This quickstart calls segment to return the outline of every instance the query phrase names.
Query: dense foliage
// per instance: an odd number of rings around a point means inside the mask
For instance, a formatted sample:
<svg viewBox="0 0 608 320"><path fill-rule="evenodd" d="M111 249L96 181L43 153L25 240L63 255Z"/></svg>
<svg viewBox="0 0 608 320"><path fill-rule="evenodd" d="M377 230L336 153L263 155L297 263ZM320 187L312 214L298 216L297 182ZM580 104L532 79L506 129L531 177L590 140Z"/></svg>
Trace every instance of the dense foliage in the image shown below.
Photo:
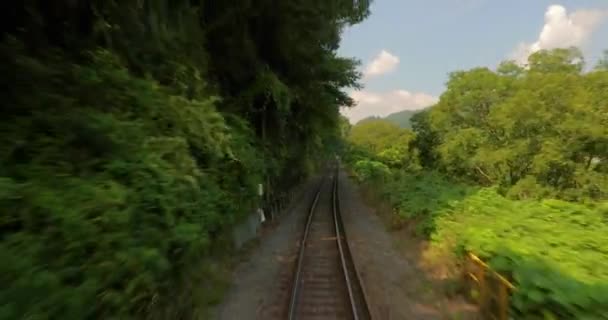
<svg viewBox="0 0 608 320"><path fill-rule="evenodd" d="M608 226L604 217L608 211L606 204L587 206L550 199L539 201L513 201L499 196L494 190L482 189L446 211L446 215L439 219L435 241L439 243L449 243L456 240L457 248L476 253L490 262L491 266L512 278L518 287L513 296L512 302L516 313L521 319L542 315L562 319L608 319L608 252L605 247L608 242Z"/></svg>
<svg viewBox="0 0 608 320"><path fill-rule="evenodd" d="M349 133L350 149L346 158L358 179L369 184L393 206L400 217L416 222L417 233L431 238L434 249L447 249L458 255L471 250L513 280L518 288L512 299L513 316L518 319L608 319L608 273L608 220L608 95L608 73L603 62L589 72L585 72L581 53L573 48L537 52L530 57L528 69L511 62L503 62L496 71L480 68L452 73L445 92L437 105L412 117L412 130L405 141L399 139L401 129L368 121L355 125ZM394 149L401 150L399 166L381 155Z"/></svg>
<svg viewBox="0 0 608 320"><path fill-rule="evenodd" d="M605 247L608 242L608 225L605 220L608 204L585 205L550 199L540 201L530 200L512 200L499 195L495 187L476 187L448 180L438 173L421 172L416 174L396 173L382 185L375 185L400 216L406 219L416 221L416 230L421 234L431 237L434 249L458 253L473 252L489 262L492 266L512 279L518 287L513 296L513 307L517 320L551 315L559 319L605 319L608 303L608 252Z"/></svg>
<svg viewBox="0 0 608 320"><path fill-rule="evenodd" d="M429 129L436 137L433 145L426 144L421 146L433 150L440 160L438 167L447 174L467 178L477 183L501 186L501 191L515 198L530 198L557 197L568 200L603 199L608 198L608 71L600 69L583 74L582 56L577 49L556 49L552 51L541 51L530 56L530 69L523 69L511 62L502 63L495 72L485 68L451 73L447 90L427 117Z"/></svg>
<svg viewBox="0 0 608 320"><path fill-rule="evenodd" d="M411 118L415 115L419 113L424 111L425 109L420 110L404 110L390 114L385 117L372 116L364 118L365 119L360 120L357 124L363 123L368 121L383 120L394 123L401 128L408 129L412 128Z"/></svg>
<svg viewBox="0 0 608 320"><path fill-rule="evenodd" d="M206 306L216 298L222 257L230 253L229 233L232 225L256 206L256 185L262 182L271 195L285 189L312 170L315 162L337 146L341 128L340 106L353 104L342 88L357 87L356 61L336 56L342 28L366 18L369 4L365 1L203 1L12 1L2 14L1 40L3 103L0 125L0 201L3 211L0 221L0 280L0 319L184 319L204 317Z"/></svg>
<svg viewBox="0 0 608 320"><path fill-rule="evenodd" d="M369 120L353 126L350 130L347 138L350 143L351 149L349 154L347 160L352 162L357 161L377 160L382 162L387 166L394 169L408 169L415 170L418 166L417 150L409 146L413 142L415 135L409 130L400 128L394 123L384 120Z"/></svg>

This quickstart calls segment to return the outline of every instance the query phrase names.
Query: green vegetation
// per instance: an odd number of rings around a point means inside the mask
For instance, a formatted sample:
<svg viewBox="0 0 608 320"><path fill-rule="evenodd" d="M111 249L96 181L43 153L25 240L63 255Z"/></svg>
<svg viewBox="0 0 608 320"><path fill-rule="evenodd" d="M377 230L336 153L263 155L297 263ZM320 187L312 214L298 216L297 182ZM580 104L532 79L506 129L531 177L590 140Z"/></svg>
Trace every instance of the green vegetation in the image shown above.
<svg viewBox="0 0 608 320"><path fill-rule="evenodd" d="M398 112L390 114L384 118L386 120L392 122L396 124L400 127L402 128L411 129L412 124L411 123L411 118L416 114L423 111L424 109L422 110L405 110Z"/></svg>
<svg viewBox="0 0 608 320"><path fill-rule="evenodd" d="M339 145L340 127L339 106L353 104L343 89L358 86L357 61L336 56L342 28L366 18L369 4L365 1L206 1L14 1L4 13L1 44L3 103L0 125L0 203L3 211L0 221L0 302L0 319L181 319L204 318L207 306L217 300L222 284L223 262L231 253L230 228L256 206L256 184L264 183L269 196L276 196L315 169L314 164Z"/></svg>
<svg viewBox="0 0 608 320"><path fill-rule="evenodd" d="M408 146L414 141L414 136L411 131L399 128L394 124L384 120L371 120L359 124L353 127L350 131L348 138L354 150L351 151L351 158L363 161L367 161L368 159L382 161L388 166L395 169L414 169L418 167L417 156L416 150Z"/></svg>
<svg viewBox="0 0 608 320"><path fill-rule="evenodd" d="M411 129L412 125L411 121L412 117L418 113L425 111L426 109L420 110L405 110L397 112L390 114L383 118L379 117L373 117L375 116L369 117L361 120L356 124L362 123L367 121L378 120L385 120L395 124L401 128L407 129Z"/></svg>
<svg viewBox="0 0 608 320"><path fill-rule="evenodd" d="M524 70L512 63L503 63L496 72L481 68L465 72L456 72L451 75L447 91L429 114L428 124L437 137L436 144L424 147L433 148L440 160L437 166L450 175L464 177L479 184L500 186L502 192L517 199L551 197L575 201L606 199L608 190L608 116L605 105L608 100L608 72L600 70L582 74L582 57L579 51L574 49L557 49L553 51L542 51L530 56L530 70Z"/></svg>
<svg viewBox="0 0 608 320"><path fill-rule="evenodd" d="M436 106L412 117L413 132L385 124L373 126L367 124L355 125L348 136L351 145L345 158L361 181L371 184L395 208L398 215L416 222L418 234L431 238L434 249L445 249L459 255L467 251L474 252L513 280L518 288L512 299L513 316L518 319L608 319L608 201L608 119L607 106L608 72L601 65L590 72L583 72L582 56L575 48L538 52L530 57L530 69L524 69L511 62L502 63L496 71L480 68L452 73L446 90ZM380 155L395 149L401 150L399 166ZM395 139L407 135L407 141Z"/></svg>
<svg viewBox="0 0 608 320"><path fill-rule="evenodd" d="M514 310L519 318L526 318L536 314L552 314L561 319L593 318L598 319L607 314L608 280L608 252L605 247L608 240L608 225L605 220L608 208L606 204L589 206L557 200L546 199L541 201L528 200L516 201L508 199L498 194L495 188L481 188L450 181L435 173L422 172L418 174L403 174L390 180L382 189L385 197L403 218L415 220L418 233L430 236L436 249L444 248L460 254L466 251L473 252L490 262L493 267L507 275L517 283L518 288L513 298Z"/></svg>
<svg viewBox="0 0 608 320"><path fill-rule="evenodd" d="M516 314L522 318L530 318L536 314L551 315L555 318L566 319L605 319L608 314L608 252L605 247L608 240L608 226L604 217L608 209L605 204L590 207L557 200L547 199L540 201L513 201L500 196L492 189L483 189L445 211L444 216L437 220L437 233L433 239L439 243L453 243L457 248L474 252L489 261L491 266L514 279L518 287L512 301Z"/></svg>

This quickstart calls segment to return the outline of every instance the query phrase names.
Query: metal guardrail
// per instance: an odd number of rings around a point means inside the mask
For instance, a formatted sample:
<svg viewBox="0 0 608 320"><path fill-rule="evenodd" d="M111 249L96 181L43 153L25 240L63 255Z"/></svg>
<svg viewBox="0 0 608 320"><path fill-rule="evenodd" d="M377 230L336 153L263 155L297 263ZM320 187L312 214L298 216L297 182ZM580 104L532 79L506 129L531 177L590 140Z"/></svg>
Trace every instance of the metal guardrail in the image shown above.
<svg viewBox="0 0 608 320"><path fill-rule="evenodd" d="M512 293L517 290L512 283L499 273L495 271L479 258L472 253L468 253L465 262L465 275L468 288L471 293L475 290L476 294L471 294L473 299L476 300L479 307L479 313L482 319L506 320L510 319L509 313L510 299Z"/></svg>

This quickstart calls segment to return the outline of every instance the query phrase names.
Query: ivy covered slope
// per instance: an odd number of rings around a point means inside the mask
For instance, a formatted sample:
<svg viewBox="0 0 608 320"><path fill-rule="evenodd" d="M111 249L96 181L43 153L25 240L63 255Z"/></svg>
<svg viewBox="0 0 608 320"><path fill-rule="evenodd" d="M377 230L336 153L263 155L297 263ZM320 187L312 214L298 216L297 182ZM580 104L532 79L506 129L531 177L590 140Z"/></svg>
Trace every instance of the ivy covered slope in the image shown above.
<svg viewBox="0 0 608 320"><path fill-rule="evenodd" d="M207 305L213 302L221 285L222 258L230 254L229 232L233 224L255 207L257 183L264 183L270 194L284 190L314 169L314 165L329 149L339 144L339 105L353 105L342 88L357 86L356 61L336 56L342 27L361 21L369 13L366 1L205 1L121 1L13 1L2 13L2 37L0 46L3 98L0 121L0 280L0 319L181 319L204 318Z"/></svg>
<svg viewBox="0 0 608 320"><path fill-rule="evenodd" d="M402 218L416 221L417 232L432 239L433 248L451 251L458 255L470 251L480 256L513 280L518 288L512 299L513 315L518 319L607 319L608 303L608 150L608 58L588 72L583 72L582 57L577 49L558 49L536 53L530 57L530 67L525 69L507 61L494 71L484 68L454 72L438 104L413 117L413 131L402 129L385 122L357 124L349 132L350 149L347 158L359 179L374 185Z"/></svg>

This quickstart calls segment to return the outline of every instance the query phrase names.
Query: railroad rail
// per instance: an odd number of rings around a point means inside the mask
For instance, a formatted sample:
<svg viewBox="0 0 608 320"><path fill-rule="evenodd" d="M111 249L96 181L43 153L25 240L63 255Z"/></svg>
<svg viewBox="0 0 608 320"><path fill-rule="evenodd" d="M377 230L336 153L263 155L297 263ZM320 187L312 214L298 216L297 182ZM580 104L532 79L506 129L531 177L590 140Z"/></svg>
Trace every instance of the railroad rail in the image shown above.
<svg viewBox="0 0 608 320"><path fill-rule="evenodd" d="M328 181L324 179L321 183L312 203L307 218L297 260L288 312L288 320L323 319L344 319L367 320L371 319L364 292L360 279L352 259L341 219L338 190L338 167L336 166Z"/></svg>

